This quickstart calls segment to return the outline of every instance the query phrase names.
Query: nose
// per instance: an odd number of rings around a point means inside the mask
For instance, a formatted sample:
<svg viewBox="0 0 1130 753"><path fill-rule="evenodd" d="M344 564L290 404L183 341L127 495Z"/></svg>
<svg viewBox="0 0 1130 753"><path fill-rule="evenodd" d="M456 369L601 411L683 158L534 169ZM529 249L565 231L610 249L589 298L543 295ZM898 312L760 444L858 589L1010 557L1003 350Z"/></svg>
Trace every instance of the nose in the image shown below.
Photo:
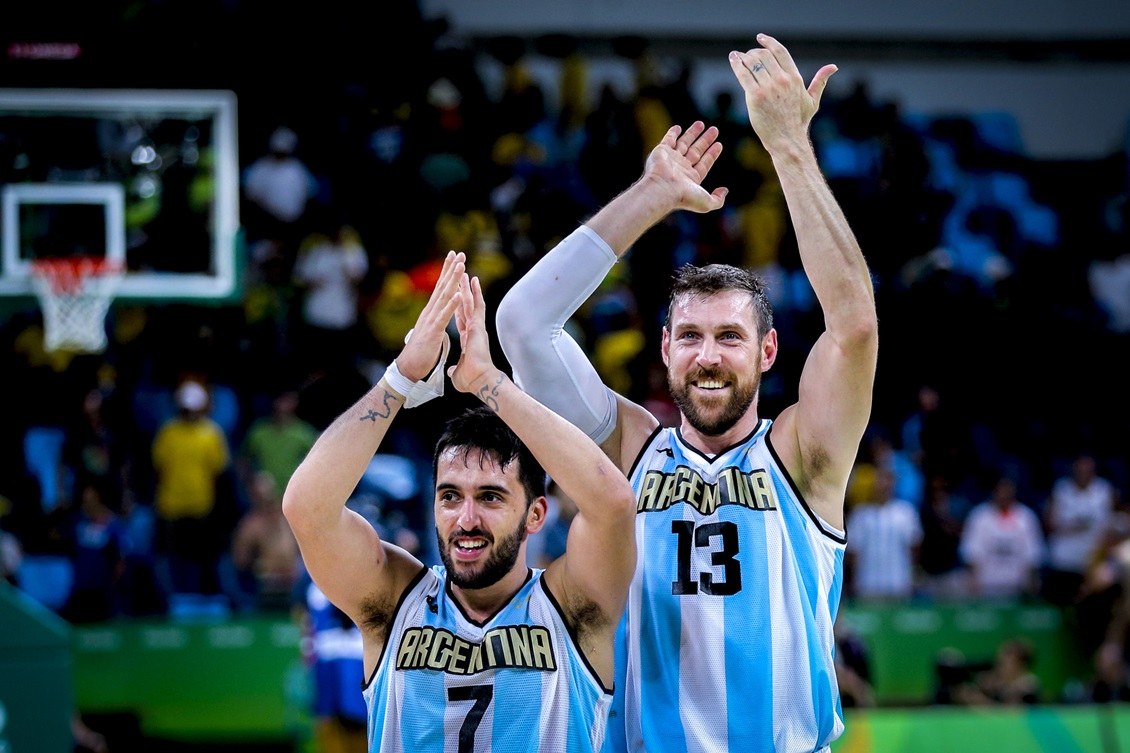
<svg viewBox="0 0 1130 753"><path fill-rule="evenodd" d="M709 337L703 337L696 360L700 366L709 367L717 366L721 361L720 350L715 340Z"/></svg>
<svg viewBox="0 0 1130 753"><path fill-rule="evenodd" d="M461 502L456 522L460 529L466 531L475 530L478 526L478 507L474 500L468 497Z"/></svg>

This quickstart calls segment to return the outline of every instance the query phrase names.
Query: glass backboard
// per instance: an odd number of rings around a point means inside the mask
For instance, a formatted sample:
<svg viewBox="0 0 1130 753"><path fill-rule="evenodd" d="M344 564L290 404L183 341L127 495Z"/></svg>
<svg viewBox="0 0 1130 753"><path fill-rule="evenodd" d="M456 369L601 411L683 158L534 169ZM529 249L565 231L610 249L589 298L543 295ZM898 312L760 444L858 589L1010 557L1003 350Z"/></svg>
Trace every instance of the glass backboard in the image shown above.
<svg viewBox="0 0 1130 753"><path fill-rule="evenodd" d="M225 91L62 90L0 89L0 295L30 295L29 270L32 259L56 256L106 256L122 263L126 272L116 297L130 299L224 299L237 295L238 173L235 94Z"/></svg>

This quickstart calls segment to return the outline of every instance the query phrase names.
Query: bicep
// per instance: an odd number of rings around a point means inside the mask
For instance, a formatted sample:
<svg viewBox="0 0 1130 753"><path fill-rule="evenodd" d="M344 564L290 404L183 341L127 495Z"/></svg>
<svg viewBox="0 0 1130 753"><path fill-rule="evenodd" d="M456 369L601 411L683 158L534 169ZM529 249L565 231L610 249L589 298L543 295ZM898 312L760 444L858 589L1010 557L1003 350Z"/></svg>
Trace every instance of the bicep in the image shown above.
<svg viewBox="0 0 1130 753"><path fill-rule="evenodd" d="M371 600L378 600L394 592L397 586L399 560L410 556L393 546L382 542L374 529L364 518L351 510L343 508L339 519L332 524L306 528L300 525L291 524L306 567L311 577L327 598L356 622L363 619L364 605Z"/></svg>
<svg viewBox="0 0 1130 753"><path fill-rule="evenodd" d="M830 478L846 480L857 455L859 444L870 418L876 363L876 349L867 344L845 349L826 332L820 336L809 355L801 374L794 420L797 448L801 454L803 475L811 480Z"/></svg>
<svg viewBox="0 0 1130 753"><path fill-rule="evenodd" d="M564 593L582 595L586 600L597 604L606 615L617 620L623 609L635 568L636 558L634 515L618 516L597 521L578 512L569 529L565 554L549 566L556 571Z"/></svg>

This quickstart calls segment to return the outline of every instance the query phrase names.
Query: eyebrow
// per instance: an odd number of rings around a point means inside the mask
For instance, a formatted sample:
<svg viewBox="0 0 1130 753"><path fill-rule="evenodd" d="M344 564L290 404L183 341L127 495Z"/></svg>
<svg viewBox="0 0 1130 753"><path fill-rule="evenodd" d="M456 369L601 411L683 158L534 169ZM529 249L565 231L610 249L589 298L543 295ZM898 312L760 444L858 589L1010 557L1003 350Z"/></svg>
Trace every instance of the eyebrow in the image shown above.
<svg viewBox="0 0 1130 753"><path fill-rule="evenodd" d="M489 492L495 492L501 494L509 494L509 489L501 486L491 485L484 485L475 488L476 493ZM452 490L457 491L461 488L454 483L445 483L437 484L436 491L443 491Z"/></svg>
<svg viewBox="0 0 1130 753"><path fill-rule="evenodd" d="M726 322L718 324L712 327L708 327L697 323L689 322L681 322L676 324L673 331L678 331L686 329L709 331L750 331L749 325L735 322Z"/></svg>

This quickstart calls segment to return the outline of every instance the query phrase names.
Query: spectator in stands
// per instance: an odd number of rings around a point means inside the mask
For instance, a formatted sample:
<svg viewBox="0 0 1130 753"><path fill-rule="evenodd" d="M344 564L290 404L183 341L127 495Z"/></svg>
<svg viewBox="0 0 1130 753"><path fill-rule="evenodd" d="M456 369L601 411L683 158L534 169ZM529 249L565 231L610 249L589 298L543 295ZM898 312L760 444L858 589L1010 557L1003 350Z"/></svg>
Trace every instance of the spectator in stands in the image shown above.
<svg viewBox="0 0 1130 753"><path fill-rule="evenodd" d="M70 472L76 491L89 482L97 484L104 489L108 501L120 497L127 485L129 464L114 428L107 422L104 410L104 396L100 389L89 390L83 399L80 416L68 429L62 448L62 461Z"/></svg>
<svg viewBox="0 0 1130 753"><path fill-rule="evenodd" d="M934 474L927 481L924 501L920 509L920 518L923 534L922 542L919 552L919 563L924 577L923 590L927 595L936 598L954 598L966 596L969 590L967 574L963 568L959 550L964 522L971 506L968 501L951 490L949 480L941 474Z"/></svg>
<svg viewBox="0 0 1130 753"><path fill-rule="evenodd" d="M121 589L124 613L131 616L144 616L164 614L167 610L166 594L162 584L158 579L156 566L157 524L155 511L151 505L140 503L132 493L128 491L121 498L120 520L125 533L123 554L124 566Z"/></svg>
<svg viewBox="0 0 1130 753"><path fill-rule="evenodd" d="M836 675L844 707L870 707L875 705L874 691L871 679L871 666L868 648L859 634L842 619L837 618L834 626L836 651L835 660Z"/></svg>
<svg viewBox="0 0 1130 753"><path fill-rule="evenodd" d="M243 586L252 596L253 604L260 609L276 611L289 609L292 593L298 582L300 563L300 556L296 540L281 511L281 493L272 475L266 472L259 472L254 475L249 489L252 507L239 522L234 533L231 552L232 562Z"/></svg>
<svg viewBox="0 0 1130 753"><path fill-rule="evenodd" d="M867 433L865 447L873 465L887 468L892 472L894 480L893 496L912 504L916 509L921 507L924 495L924 481L922 471L911 454L895 446L888 432L883 427L875 427Z"/></svg>
<svg viewBox="0 0 1130 753"><path fill-rule="evenodd" d="M319 221L322 226L303 239L294 268L294 281L304 292L302 309L301 354L311 370L344 362L348 364L356 357L359 346L359 287L369 268L368 257L357 232L341 218L331 216L334 210L326 209Z"/></svg>
<svg viewBox="0 0 1130 753"><path fill-rule="evenodd" d="M1043 559L1044 540L1038 517L1032 510L1017 499L1015 481L1007 477L1001 477L994 486L991 498L975 507L968 517L963 533L960 550L963 558L971 570L974 593L982 597L999 598L1014 598L1035 593L1037 588L1037 569Z"/></svg>
<svg viewBox="0 0 1130 753"><path fill-rule="evenodd" d="M271 414L255 420L248 429L240 450L240 475L245 485L250 485L256 472L266 472L273 478L276 489L284 490L293 472L317 439L317 430L307 422L297 416L299 394L294 388L283 387L274 394Z"/></svg>
<svg viewBox="0 0 1130 753"><path fill-rule="evenodd" d="M175 593L218 593L219 586L216 568L225 532L217 529L214 513L217 500L217 481L228 466L230 457L227 440L222 429L207 416L210 402L206 388L197 381L185 381L175 391L175 400L179 413L160 427L152 445L152 459L157 478L155 500L155 507L159 522L159 550L166 568L167 589Z"/></svg>
<svg viewBox="0 0 1130 753"><path fill-rule="evenodd" d="M929 384L919 386L916 409L905 419L902 427L903 447L918 464L924 476L935 474L945 475L956 488L960 488L961 475L974 465L970 461L970 451L971 441L968 429L954 404L945 400L941 390Z"/></svg>
<svg viewBox="0 0 1130 753"><path fill-rule="evenodd" d="M302 224L309 201L316 195L318 187L316 178L304 162L295 155L298 142L298 135L288 127L280 126L271 133L268 142L268 152L251 163L242 176L243 202L242 220L248 236L254 261L261 266L278 257L293 262L293 251L302 233Z"/></svg>
<svg viewBox="0 0 1130 753"><path fill-rule="evenodd" d="M894 496L895 474L887 467L880 466L875 469L872 498L854 507L848 515L845 528L850 532L852 545L846 551L848 569L852 574L853 595L858 598L868 600L909 598L913 592L918 549L922 539L922 532L917 511L912 504Z"/></svg>
<svg viewBox="0 0 1130 753"><path fill-rule="evenodd" d="M964 705L1012 705L1035 704L1040 702L1041 684L1039 678L1032 670L1034 659L1033 647L1024 639L1005 640L998 648L993 665L987 671L977 674L972 682L965 684L957 689L956 700Z"/></svg>
<svg viewBox="0 0 1130 753"><path fill-rule="evenodd" d="M1083 596L1075 607L1075 620L1082 649L1092 654L1096 674L1091 684L1090 695L1093 701L1130 700L1130 515L1120 512L1113 515L1111 528L1100 543L1100 552L1087 574L1081 592Z"/></svg>
<svg viewBox="0 0 1130 753"><path fill-rule="evenodd" d="M304 641L305 657L313 676L312 710L314 715L316 748L319 753L365 753L368 749L366 737L367 710L361 689L366 680L363 667L363 640L359 629L343 612L335 607L303 570L304 587L299 588L300 597L295 606L295 612L309 640Z"/></svg>
<svg viewBox="0 0 1130 753"><path fill-rule="evenodd" d="M1087 570L1093 563L1104 533L1108 528L1117 503L1117 494L1113 484L1097 475L1095 458L1086 452L1075 456L1069 475L1058 479L1054 485L1045 510L1045 525L1048 532L1049 565L1043 576L1044 595L1055 604L1068 604L1076 601Z"/></svg>
<svg viewBox="0 0 1130 753"><path fill-rule="evenodd" d="M1110 640L1103 644L1095 656L1095 676L1090 685L1088 699L1094 703L1108 703L1112 702L1125 703L1130 702L1130 664L1124 644L1126 638ZM1127 615L1122 615L1119 621L1125 623Z"/></svg>
<svg viewBox="0 0 1130 753"><path fill-rule="evenodd" d="M107 620L121 612L120 582L125 570L125 530L119 516L111 509L107 482L88 478L78 489L79 508L74 519L74 586L62 615L72 622L79 623Z"/></svg>

